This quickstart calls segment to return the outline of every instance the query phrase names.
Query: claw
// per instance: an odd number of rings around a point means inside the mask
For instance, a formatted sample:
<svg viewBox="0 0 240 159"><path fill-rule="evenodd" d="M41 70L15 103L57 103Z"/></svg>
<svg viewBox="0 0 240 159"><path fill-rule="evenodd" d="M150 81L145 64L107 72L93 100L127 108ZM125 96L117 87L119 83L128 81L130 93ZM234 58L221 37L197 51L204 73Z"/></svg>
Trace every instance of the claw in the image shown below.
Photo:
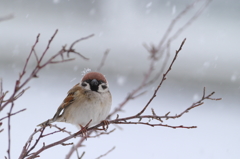
<svg viewBox="0 0 240 159"><path fill-rule="evenodd" d="M87 141L88 134L87 133L88 129L87 131L89 124L90 124L92 120L90 120L87 124L87 125L83 127L83 126L79 124L80 128L81 128L80 131L82 135L82 137L86 138Z"/></svg>
<svg viewBox="0 0 240 159"><path fill-rule="evenodd" d="M109 123L110 125L109 121L105 120L104 120L100 123L104 124L102 125L102 129L96 129L98 130L102 130L106 131L108 128Z"/></svg>
<svg viewBox="0 0 240 159"><path fill-rule="evenodd" d="M82 136L83 137L87 139L87 127L85 126L84 128L83 126L79 124L79 125L81 129L80 129Z"/></svg>

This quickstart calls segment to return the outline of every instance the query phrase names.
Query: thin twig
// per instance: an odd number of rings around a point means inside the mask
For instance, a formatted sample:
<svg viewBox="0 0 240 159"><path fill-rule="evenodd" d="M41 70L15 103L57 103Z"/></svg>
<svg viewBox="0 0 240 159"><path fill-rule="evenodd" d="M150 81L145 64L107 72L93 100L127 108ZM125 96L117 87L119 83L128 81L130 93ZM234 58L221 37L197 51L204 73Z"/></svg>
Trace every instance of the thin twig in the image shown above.
<svg viewBox="0 0 240 159"><path fill-rule="evenodd" d="M203 95L204 97L201 102L194 103L189 107L178 115L172 116L169 112L162 116L158 116L153 109L151 115L142 115L147 108L150 104L156 95L163 82L166 78L166 76L171 69L172 65L177 57L177 51L179 52L184 44L185 40L184 40L178 51L177 49L175 56L172 62L167 71L163 76L162 80L155 91L152 97L142 110L136 115L124 118L117 118L113 120L109 120L109 124L140 124L150 126L161 126L173 128L197 128L194 126L183 126L181 125L177 126L173 126L165 124L162 124L162 119L174 119L180 117L187 112L192 109L203 104L203 100L207 99L216 100L221 100L218 98L212 98L213 93L205 97L205 94ZM178 31L181 33L182 29L188 26L196 17L194 17L188 22L181 29L177 31L176 36L168 37L169 36L163 37L164 41L160 48L153 46L150 47L146 46L147 51L150 53L150 59L151 59L150 63L149 68L146 72L142 81L139 86L130 93L128 95L122 103L109 115L108 119L109 119L115 114L122 110L123 106L128 102L133 99L140 96L143 88L150 84L154 81L158 79L164 70L165 67L162 67L162 69L151 81L150 78L153 73L155 64L159 59L163 57L164 53L164 49L167 49L166 57L164 61L163 66L166 66L170 53L170 44L174 38L178 35ZM40 149L35 152L28 155L29 159L37 157L42 152L56 145L60 145L70 139L77 137L84 132L79 131L65 138L50 144L46 145L44 144ZM80 141L79 140L80 145L73 146L70 152L76 152L77 148L82 146L82 144L85 140L85 137L89 137L90 134L95 130L103 126L101 123L91 128L87 128L88 136L82 137ZM66 46L58 53L62 58L64 60L63 52L68 51L67 52L67 56L69 52L80 54L71 48L75 45L75 41L67 51ZM149 119L156 120L160 123L154 124L147 122L142 122L141 119ZM179 15L179 17L174 19L169 27L173 27L177 21L181 18L182 15ZM104 62L102 62L99 67L99 71L101 68L103 64L104 66ZM139 122L131 121L135 119L140 119ZM49 60L52 63L59 62L57 61ZM172 28L166 32L171 32ZM83 40L85 38L81 38L79 41ZM72 153L69 153L69 159ZM193 5L186 10L188 11ZM165 40L167 42L164 46ZM102 61L105 61L104 57ZM199 16L201 11L198 15ZM204 92L205 93L205 89Z"/></svg>
<svg viewBox="0 0 240 159"><path fill-rule="evenodd" d="M108 48L105 52L100 64L98 68L97 67L97 71L100 71L102 67L103 67L106 60L108 54L110 50Z"/></svg>
<svg viewBox="0 0 240 159"><path fill-rule="evenodd" d="M1 106L4 98L3 89L2 82L2 78L0 78L0 109L1 111Z"/></svg>
<svg viewBox="0 0 240 159"><path fill-rule="evenodd" d="M184 40L179 48L176 52L176 54L173 60L165 74L164 73L163 78L161 81L152 98L150 99L149 104L147 104L142 111L141 111L136 115L131 117L121 118L116 118L118 119L108 121L110 125L111 124L139 124L151 126L161 126L173 128L188 128L186 129L192 128L196 128L196 126L181 126L183 125L177 126L173 126L165 124L160 124L162 123L156 124L152 124L148 122L137 122L129 121L129 120L138 118L142 119L143 118L154 119L159 120L162 118L163 118L167 119L172 117L168 115L170 113L168 113L164 116L156 116L155 113L152 115L145 116L141 116L142 113L144 112L148 105L150 104L163 82L166 78L166 76L171 69L173 64L175 61L177 57L177 54L181 51L183 44L184 46L185 38ZM84 132L80 131L63 139L48 145L45 145L37 151L29 156L29 159L37 157L41 152L54 146L59 145L74 137L78 136ZM102 124L102 123L99 124L93 127L87 129L91 134L91 130L95 130L103 125ZM84 136L80 141L79 143L81 143L79 145L72 147L73 152L75 151L77 147L81 147L80 146L84 140ZM212 94L209 96L207 96L209 99ZM189 108L188 107L187 111L191 110ZM171 118L177 118L177 116L173 117ZM194 107L196 106L195 104ZM66 158L68 157L67 155Z"/></svg>
<svg viewBox="0 0 240 159"><path fill-rule="evenodd" d="M11 159L11 116L14 105L13 101L11 104L11 105L8 115L8 148L7 152L8 156L8 159Z"/></svg>
<svg viewBox="0 0 240 159"><path fill-rule="evenodd" d="M112 148L104 154L99 156L100 157L95 158L98 159L99 159L107 155L115 149L115 146Z"/></svg>
<svg viewBox="0 0 240 159"><path fill-rule="evenodd" d="M2 122L0 122L0 128L2 126ZM0 134L3 130L5 129L0 129Z"/></svg>
<svg viewBox="0 0 240 159"><path fill-rule="evenodd" d="M76 151L78 159L82 159L85 153L85 150L81 155L80 157L79 154L77 150Z"/></svg>
<svg viewBox="0 0 240 159"><path fill-rule="evenodd" d="M83 38L82 38L74 42L68 50L65 46L58 52L51 57L45 62L43 62L43 60L50 47L50 46L58 31L59 30L56 30L48 42L48 43L45 49L39 58L35 50L35 48L39 40L40 35L39 33L34 44L27 58L24 66L22 71L19 76L18 80L16 82L14 91L12 95L6 101L0 109L0 111L6 107L11 101L12 103L22 95L23 95L27 88L25 89L22 88L33 78L38 77L37 75L41 69L50 64L61 63L73 60L72 58L64 59L63 53L64 54L76 54L80 55L73 49L73 47L76 43L86 39L92 36L93 35ZM36 146L39 143L40 139L46 136L54 134L60 132L64 132L70 134L72 134L64 129L66 128L60 128L56 126L52 125L59 130L47 134L43 134L45 127L40 129L34 129L36 130L32 133L24 146L19 158L20 159L22 159L28 156L28 157L33 155L33 152L31 155L30 153ZM30 59L34 54L37 64L32 70L32 71L28 77L26 77L25 81L21 81L26 72L27 67ZM33 136L37 134L38 133L40 133L33 145L31 146L33 138ZM56 61L55 59L59 57L63 58L62 59L61 61ZM2 100L4 96L2 95L0 98ZM17 112L15 113L9 113L12 115L16 114ZM45 144L43 144L43 147L45 147ZM37 157L38 155L34 156Z"/></svg>
<svg viewBox="0 0 240 159"><path fill-rule="evenodd" d="M21 110L20 110L14 113L9 114L9 115L4 117L0 119L0 121L9 117L10 116L16 115L17 114L26 110L26 108Z"/></svg>
<svg viewBox="0 0 240 159"><path fill-rule="evenodd" d="M81 38L73 42L70 46L67 53L67 57L69 57L69 53L72 52L77 54L83 58L83 59L88 60L90 60L79 53L74 51L76 50L73 49L73 48L75 44L81 41L86 40L94 36L94 34L91 34L91 35Z"/></svg>
<svg viewBox="0 0 240 159"><path fill-rule="evenodd" d="M212 97L211 96L215 93L210 93L210 94L206 96L199 101L195 103L194 103L189 107L178 115L173 116L169 116L169 112L163 116L149 115L136 115L128 117L122 118L118 118L113 120L109 120L108 123L111 124L138 124L145 125L153 127L157 126L173 128L175 129L178 128L185 128L187 129L196 128L196 126L182 126L184 125L174 126L160 123L156 124L152 124L148 122L140 122L142 121L134 122L130 120L135 119L145 119L143 118L152 119L168 119L170 118L175 119L180 117L184 114L188 112L190 110L202 104L202 101L206 99L212 99ZM48 145L45 145L37 151L29 156L29 159L32 159L39 155L42 152L48 149L57 145L61 145L62 143L67 141L80 135L84 133L82 130L79 131L65 138L58 141L52 143ZM92 130L96 130L103 126L103 125L102 121L101 123L92 127L88 128L87 129L89 135L92 131ZM79 143L80 143L78 146L82 144L82 143L85 139L86 138L82 137ZM75 151L77 149L75 148L71 148ZM221 99L215 98L219 100ZM66 158L69 157L68 155Z"/></svg>
<svg viewBox="0 0 240 159"><path fill-rule="evenodd" d="M7 15L2 17L0 17L0 22L8 20L14 18L14 15L12 14Z"/></svg>
<svg viewBox="0 0 240 159"><path fill-rule="evenodd" d="M62 143L62 146L66 146L73 145L73 142L69 143Z"/></svg>
<svg viewBox="0 0 240 159"><path fill-rule="evenodd" d="M24 66L22 71L19 76L19 78L16 82L13 94L6 100L7 102L4 103L0 109L0 111L5 108L8 104L10 102L12 102L22 95L26 89L23 89L21 93L17 95L16 94L33 78L38 77L37 75L40 70L50 64L60 63L70 61L74 59L70 58L72 59L64 59L63 56L61 61L55 61L56 58L63 55L65 53L69 55L71 53L80 55L83 59L87 59L87 58L80 54L76 52L73 48L73 47L76 43L89 38L93 36L93 34L89 36L85 37L75 41L68 50L64 47L58 52L50 58L44 63L42 63L43 59L45 56L50 47L50 46L58 31L59 30L56 30L50 39L44 51L41 55L39 59L35 51L35 48L37 44L39 41L40 34L38 34L35 42L27 58ZM30 72L29 78L28 76L25 81L21 82L22 79L26 72L27 64L28 66L29 61L33 54L34 54L36 60L38 60L36 65L34 69L33 67L31 74Z"/></svg>
<svg viewBox="0 0 240 159"><path fill-rule="evenodd" d="M186 40L186 37L182 42L178 50L177 49L174 57L168 69L163 76L158 86L154 92L153 96L152 96L146 105L136 116L138 116L142 114L150 104L154 98L155 98L158 91L162 84L166 79L167 74L169 73L172 68L173 65L176 59L179 52L181 51L184 44Z"/></svg>
<svg viewBox="0 0 240 159"><path fill-rule="evenodd" d="M62 128L58 127L55 123L55 125L51 124L48 126L52 127L56 127L55 128L62 132L64 132L70 135L71 135L71 132L66 130L65 126L64 128Z"/></svg>
<svg viewBox="0 0 240 159"><path fill-rule="evenodd" d="M117 129L113 129L108 132L101 132L96 135L92 136L88 136L88 138L94 138L104 135L108 135L115 131Z"/></svg>
<svg viewBox="0 0 240 159"><path fill-rule="evenodd" d="M68 153L65 158L66 159L70 159L71 155L76 151L77 151L78 148L83 146L82 143L84 142L86 138L85 137L81 137L81 138L76 145L73 145ZM88 131L88 136L86 137L88 137L94 132L92 131Z"/></svg>
<svg viewBox="0 0 240 159"><path fill-rule="evenodd" d="M52 42L58 32L58 29L57 29L52 36L49 41L46 48L45 49L45 50L42 54L38 62L40 64L42 62L43 58L49 49Z"/></svg>
<svg viewBox="0 0 240 159"><path fill-rule="evenodd" d="M43 133L46 127L44 127L40 129L40 133L38 137L33 145L26 153L27 154L29 154L35 147L43 136Z"/></svg>

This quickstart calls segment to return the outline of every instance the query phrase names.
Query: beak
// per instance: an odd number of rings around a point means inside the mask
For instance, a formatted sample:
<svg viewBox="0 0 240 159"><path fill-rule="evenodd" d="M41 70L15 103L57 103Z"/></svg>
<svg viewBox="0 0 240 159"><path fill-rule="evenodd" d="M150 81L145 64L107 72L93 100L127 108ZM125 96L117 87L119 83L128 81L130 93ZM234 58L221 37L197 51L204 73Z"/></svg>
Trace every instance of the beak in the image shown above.
<svg viewBox="0 0 240 159"><path fill-rule="evenodd" d="M98 86L99 82L95 79L94 78L91 82L91 85L94 86Z"/></svg>

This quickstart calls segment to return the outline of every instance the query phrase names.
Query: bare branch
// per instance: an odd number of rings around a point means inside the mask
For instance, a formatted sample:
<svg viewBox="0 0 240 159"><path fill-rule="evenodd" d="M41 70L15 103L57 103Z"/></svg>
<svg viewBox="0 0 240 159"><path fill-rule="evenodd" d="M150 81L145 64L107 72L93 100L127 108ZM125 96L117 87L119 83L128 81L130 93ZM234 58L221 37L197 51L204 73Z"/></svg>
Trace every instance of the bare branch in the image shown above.
<svg viewBox="0 0 240 159"><path fill-rule="evenodd" d="M115 146L112 148L104 154L99 156L100 157L95 158L98 159L99 159L107 155L115 149Z"/></svg>
<svg viewBox="0 0 240 159"><path fill-rule="evenodd" d="M108 54L110 50L108 48L105 52L100 64L98 68L97 67L97 71L100 71L102 67L103 67L106 60Z"/></svg>
<svg viewBox="0 0 240 159"><path fill-rule="evenodd" d="M146 109L152 101L156 96L157 93L163 82L164 81L166 80L166 77L168 73L169 73L172 68L173 64L175 61L179 52L181 51L184 44L186 40L186 37L182 42L178 50L177 49L174 57L168 69L165 74L163 74L162 80L160 82L158 86L154 92L153 96L151 97L147 104L142 110L143 111L141 111L135 116L138 116L142 114Z"/></svg>
<svg viewBox="0 0 240 159"><path fill-rule="evenodd" d="M202 99L195 103L194 103L189 107L185 110L179 114L174 116L169 116L170 112L166 113L164 116L160 116L156 115L156 113L152 108L152 114L150 115L142 115L143 113L152 101L156 95L163 82L166 78L167 74L170 72L179 52L181 51L186 39L184 39L181 44L178 50L176 50L176 53L169 67L166 72L166 73L163 74L163 77L155 91L152 97L148 102L146 105L140 112L133 116L122 118L117 117L117 118L113 120L110 120L106 123L111 124L136 124L145 125L153 127L157 126L173 128L175 129L178 128L185 128L187 129L196 128L196 126L184 126L182 125L174 126L166 124L162 124L162 120L165 119L165 120L170 119L175 119L180 117L187 112L192 109L203 104L203 100L212 98L211 97L214 93L214 92L206 96L205 95L205 89L204 87L203 95ZM82 134L86 134L86 131L81 130L65 138L50 144L46 145L45 145L37 151L31 154L30 153L29 159L37 157L41 152L45 151L45 150L57 145L60 145L65 142ZM82 144L87 137L90 137L90 135L93 131L94 130L100 130L98 129L104 125L103 121L101 123L95 126L88 128L86 127L87 131L89 132L88 135L83 135L83 137L82 137L77 145L72 147L70 151L66 157L66 159L70 158L73 152L77 150L77 148L82 146ZM150 121L147 122L141 121L143 119L151 119L157 121L161 123L150 123ZM137 122L132 120L139 119L139 121ZM133 96L128 96L128 98L132 97ZM104 134L108 134L106 133L101 133Z"/></svg>
<svg viewBox="0 0 240 159"><path fill-rule="evenodd" d="M97 132L96 130L97 135L92 136L88 136L88 138L94 138L98 137L102 135L108 135L115 131L117 129L113 129L108 132L103 132L97 133Z"/></svg>
<svg viewBox="0 0 240 159"><path fill-rule="evenodd" d="M14 18L14 15L12 14L7 15L2 17L0 17L0 22L8 20Z"/></svg>
<svg viewBox="0 0 240 159"><path fill-rule="evenodd" d="M4 97L3 88L2 83L2 79L0 77L0 109L1 111L1 107Z"/></svg>
<svg viewBox="0 0 240 159"><path fill-rule="evenodd" d="M73 145L73 141L72 143L62 143L62 146L66 146Z"/></svg>
<svg viewBox="0 0 240 159"><path fill-rule="evenodd" d="M164 124L158 123L160 124L152 124L148 122L113 122L116 124L135 124L151 126L151 127L160 126L172 128L174 129L179 128L183 128L188 129L197 128L197 126L182 126L184 125L175 126Z"/></svg>
<svg viewBox="0 0 240 159"><path fill-rule="evenodd" d="M12 114L12 110L14 106L14 101L21 97L24 93L29 87L25 88L24 88L29 81L34 78L38 77L37 75L41 69L50 64L61 63L73 60L73 58L71 58L65 59L63 55L63 54L67 54L69 55L71 53L81 55L75 51L74 52L73 45L80 41L88 38L92 36L90 36L86 37L74 42L68 50L64 47L58 52L50 58L44 62L43 61L44 58L50 47L50 46L58 31L59 30L56 30L50 39L45 50L43 52L38 58L38 56L35 50L35 48L39 41L40 35L40 34L37 35L35 43L33 45L24 65L22 70L19 75L19 77L16 81L13 93L12 93L8 99L4 99L8 91L7 90L4 94L2 87L2 80L0 80L0 112L7 106L11 103L11 106L7 116L0 119L0 121L7 118L8 120L8 149L7 151L8 155L8 159L10 159L11 149L11 116L12 116L25 110L27 109L23 109ZM19 158L23 158L29 155L30 155L30 153L36 146L39 143L40 139L46 136L54 134L60 132L65 132L69 134L71 134L69 132L56 126L54 127L58 129L58 130L50 133L48 134L43 135L45 128L36 130L30 136L28 140L23 148L22 152ZM32 56L34 56L37 62L36 66L32 69L32 71L29 76L25 77L25 79L23 82L22 80L26 73L27 68L30 60ZM33 136L37 134L38 133L40 133L37 139L33 144L31 147ZM63 58L60 62L55 60L59 57Z"/></svg>
<svg viewBox="0 0 240 159"><path fill-rule="evenodd" d="M55 124L56 125L50 124L50 127L54 127L59 130L59 131L64 132L70 135L71 135L71 132L66 130L65 126L64 128L61 128L59 127Z"/></svg>
<svg viewBox="0 0 240 159"><path fill-rule="evenodd" d="M49 41L45 50L42 54L38 62L39 65L42 61L43 59L43 58L47 52L50 47L50 46L58 31L58 29L57 29L52 36Z"/></svg>
<svg viewBox="0 0 240 159"><path fill-rule="evenodd" d="M181 12L174 18L168 27L167 30L159 43L158 48L160 50L164 48L163 45L166 40L170 41L169 42L176 38L180 33L184 30L195 20L199 17L202 12L209 4L212 0L206 0L205 5L202 6L185 24L176 31L174 35L170 38L168 38L176 23L188 12L192 9L194 5L200 1L202 0L195 0L194 2L189 5ZM167 40L170 39L172 40Z"/></svg>
<svg viewBox="0 0 240 159"><path fill-rule="evenodd" d="M78 159L82 159L85 153L85 150L81 155L80 157L79 154L77 150L76 151Z"/></svg>
<svg viewBox="0 0 240 159"><path fill-rule="evenodd" d="M26 153L27 156L36 146L40 140L43 136L43 133L46 127L42 127L44 128L40 128L39 131L40 133L38 137L33 145ZM32 138L31 139L32 141ZM44 143L44 145L45 145L45 144ZM29 146L30 146L30 145L29 144Z"/></svg>
<svg viewBox="0 0 240 159"><path fill-rule="evenodd" d="M74 51L76 50L73 49L73 48L75 44L81 41L86 40L94 36L94 34L92 34L86 37L81 38L73 42L69 48L67 52L67 57L69 57L69 53L71 52L77 54L83 58L83 59L88 60L90 60L79 53Z"/></svg>
<svg viewBox="0 0 240 159"><path fill-rule="evenodd" d="M65 159L70 159L71 155L76 151L79 152L77 150L78 148L84 146L82 144L85 140L87 138L83 137L78 141L78 143L77 144L72 146L70 150L66 156ZM88 131L88 137L94 132L92 131ZM84 155L83 153L82 156Z"/></svg>
<svg viewBox="0 0 240 159"><path fill-rule="evenodd" d="M204 100L208 99L213 100L221 100L221 98L212 98L213 92L206 96L204 87L202 98L180 113L175 115L170 115L170 111L164 115L160 116L152 109L151 115L142 115L156 96L159 89L166 78L184 44L186 39L183 40L172 61L166 72L164 73L166 67L170 56L170 45L172 41L178 37L181 32L185 29L199 16L209 3L212 0L206 0L206 4L199 9L187 22L174 33L172 31L176 23L192 8L194 4L201 0L196 0L195 2L188 6L172 21L158 46L150 45L151 46L144 45L144 46L150 55L150 60L149 67L143 77L143 79L138 87L128 94L124 101L108 116L108 124L139 124L153 127L157 126L173 128L184 128L188 129L192 128L196 128L196 126L184 126L182 125L174 126L166 124L162 124L163 120L174 119L181 117L192 109L202 105ZM76 54L85 60L89 60L73 48L78 42L85 40L93 36L93 34L74 41L68 49L66 45L49 59L44 60L52 42L57 34L58 30L56 30L50 39L43 53L38 55L35 48L39 40L40 35L39 33L34 44L27 58L24 66L15 85L13 94L8 99L4 99L7 92L3 92L2 86L2 82L0 79L0 111L4 109L9 103L11 105L8 116L1 118L0 121L7 118L8 120L8 139L9 143L8 148L8 159L10 159L11 141L11 131L10 122L11 116L19 113L25 110L25 109L12 113L12 110L14 105L14 101L21 97L29 87L26 88L26 84L33 78L36 78L41 69L50 64L54 64L66 62L74 60L74 58L69 58L69 54ZM104 122L90 128L86 128L88 132L81 130L73 134L65 130L65 128L61 128L56 125L48 125L57 129L58 130L45 134L44 131L46 127L37 129L32 133L24 146L19 159L22 159L26 157L30 159L38 157L44 151L52 147L59 145L68 146L74 143L65 143L70 139L82 136L77 144L72 147L66 158L67 159L71 157L72 153L76 151L78 158L82 158L85 152L79 157L77 149L82 146L86 138L93 137L97 137L105 134L107 135L113 132L115 129L108 132L101 132L97 131L100 127L104 126ZM163 73L162 78L159 83L152 96L142 110L135 115L123 118L119 118L118 114L129 101L139 97L145 93L144 88L159 79ZM45 137L60 132L68 133L69 136L55 142L48 144L43 143L42 147L36 151L35 150L41 139ZM26 80L22 81L23 78L26 74L27 67L32 56L37 61L37 65L32 70ZM158 60L164 58L164 61L160 70L153 76L154 67ZM109 51L107 49L97 70L99 71L104 65ZM101 158L111 152L116 147L114 147L103 155L97 158ZM110 120L115 114L117 114L117 118ZM90 136L95 131L96 135ZM33 137L38 139L33 141ZM60 56L61 60L58 60ZM151 122L155 120L155 123ZM151 80L150 77L153 77Z"/></svg>
<svg viewBox="0 0 240 159"><path fill-rule="evenodd" d="M29 87L25 89L22 88L33 78L38 77L37 75L42 68L50 64L61 63L74 60L72 59L74 58L64 59L63 54L67 54L69 56L70 53L77 54L81 56L82 58L82 55L81 55L75 51L74 51L73 47L76 43L89 38L93 36L93 34L89 36L82 38L74 42L69 49L67 49L64 47L58 52L50 58L44 63L42 61L50 47L50 46L58 31L59 30L56 30L50 39L48 43L46 48L39 58L38 57L36 53L35 48L37 44L39 41L40 34L38 34L35 42L27 58L22 71L21 72L17 81L16 82L13 94L5 101L9 101L7 102L6 102L0 107L0 111L4 109L9 103L13 102L23 94ZM30 74L26 79L25 81L21 82L22 79L26 72L26 71L29 61L33 54L34 54L36 61L37 59L37 64ZM62 59L63 60L59 61L54 60L58 57L62 57ZM0 98L0 101L4 98L3 94ZM83 57L83 59L86 59L86 57ZM21 91L20 92L20 93L17 92Z"/></svg>
<svg viewBox="0 0 240 159"><path fill-rule="evenodd" d="M9 114L12 114L12 110L14 106L14 104L12 101L11 105L8 115L8 148L7 152L8 156L8 159L11 159L11 115Z"/></svg>
<svg viewBox="0 0 240 159"><path fill-rule="evenodd" d="M26 108L21 110L20 110L14 113L9 114L9 115L2 118L0 118L0 122L1 121L4 119L9 118L7 117L15 115L26 110Z"/></svg>
<svg viewBox="0 0 240 159"><path fill-rule="evenodd" d="M150 57L151 61L148 70L139 86L127 95L123 102L119 104L119 106L114 109L109 115L107 119L109 119L115 114L120 111L122 111L122 108L131 100L133 96L143 89L143 88L156 81L162 74L165 68L169 58L170 54L170 43L172 42L173 38L169 37L170 34L172 30L176 23L180 20L182 16L186 14L194 5L195 4L201 0L197 0L185 8L182 12L179 13L175 19L173 19L164 35L160 41L159 45L157 46L151 45L150 47L145 44L143 44L143 45L150 54ZM155 63L162 57L165 51L166 49L167 53L160 71L155 75L153 79L149 79L153 72ZM188 25L184 25L184 27L180 27L182 28L173 34L176 35L180 35L177 33L182 31L182 30L187 28L187 26L197 19L197 18L207 6L211 1L212 0L205 0L207 1L205 5L199 9L202 11L198 11L198 14L192 18L191 18L190 22L187 22ZM164 41L168 41L166 45L164 46L162 45L166 42Z"/></svg>

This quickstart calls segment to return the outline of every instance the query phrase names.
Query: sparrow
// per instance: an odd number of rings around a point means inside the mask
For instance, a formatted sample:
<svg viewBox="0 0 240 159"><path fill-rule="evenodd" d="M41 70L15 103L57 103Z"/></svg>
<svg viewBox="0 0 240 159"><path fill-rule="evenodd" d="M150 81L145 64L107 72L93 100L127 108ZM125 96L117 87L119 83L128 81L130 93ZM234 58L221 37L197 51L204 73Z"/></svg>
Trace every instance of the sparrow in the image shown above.
<svg viewBox="0 0 240 159"><path fill-rule="evenodd" d="M68 91L67 96L62 103L58 108L53 118L46 121L38 125L39 126L43 127L54 122L63 122L70 123L77 126L79 128L86 126L93 126L100 123L101 121L105 120L109 113L111 106L112 102L112 98L106 78L100 73L96 72L90 72L85 74L80 83L76 84L73 88Z"/></svg>

